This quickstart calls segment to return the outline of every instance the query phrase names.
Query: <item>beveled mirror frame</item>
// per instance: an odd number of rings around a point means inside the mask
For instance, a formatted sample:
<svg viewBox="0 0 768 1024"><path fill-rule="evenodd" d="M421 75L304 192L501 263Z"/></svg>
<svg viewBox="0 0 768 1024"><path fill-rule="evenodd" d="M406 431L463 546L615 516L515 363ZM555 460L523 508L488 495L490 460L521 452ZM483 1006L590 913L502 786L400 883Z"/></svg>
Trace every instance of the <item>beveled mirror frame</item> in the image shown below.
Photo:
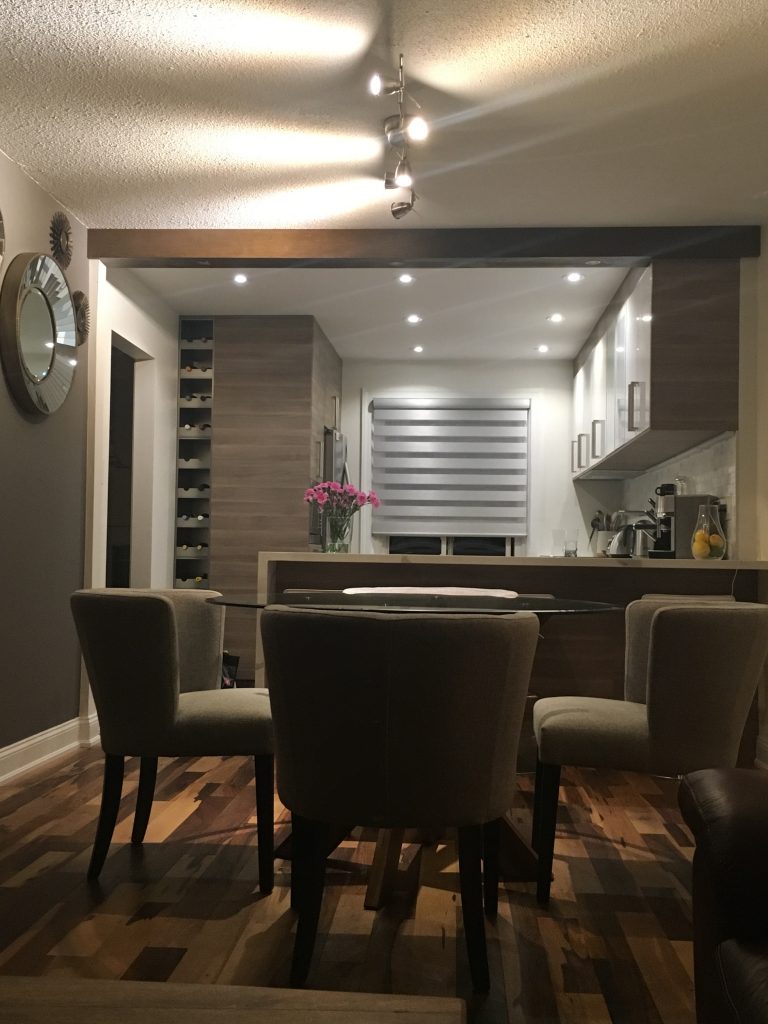
<svg viewBox="0 0 768 1024"><path fill-rule="evenodd" d="M0 355L10 393L19 407L26 413L39 417L55 412L65 400L73 382L76 364L76 334L74 305L68 284L61 269L53 258L44 253L19 253L10 264L3 280L0 296ZM21 316L24 303L30 293L38 293L45 301L51 321L51 360L44 374L36 374L26 361L21 333Z"/></svg>

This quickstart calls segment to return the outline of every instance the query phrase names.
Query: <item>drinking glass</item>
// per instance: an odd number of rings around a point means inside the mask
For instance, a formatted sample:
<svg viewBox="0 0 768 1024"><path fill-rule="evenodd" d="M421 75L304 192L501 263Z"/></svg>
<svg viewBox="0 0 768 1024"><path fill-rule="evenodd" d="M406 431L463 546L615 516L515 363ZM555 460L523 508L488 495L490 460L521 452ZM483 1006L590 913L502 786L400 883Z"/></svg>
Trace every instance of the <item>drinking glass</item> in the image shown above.
<svg viewBox="0 0 768 1024"><path fill-rule="evenodd" d="M576 530L567 530L565 532L563 553L565 557L577 557L578 541L578 535Z"/></svg>

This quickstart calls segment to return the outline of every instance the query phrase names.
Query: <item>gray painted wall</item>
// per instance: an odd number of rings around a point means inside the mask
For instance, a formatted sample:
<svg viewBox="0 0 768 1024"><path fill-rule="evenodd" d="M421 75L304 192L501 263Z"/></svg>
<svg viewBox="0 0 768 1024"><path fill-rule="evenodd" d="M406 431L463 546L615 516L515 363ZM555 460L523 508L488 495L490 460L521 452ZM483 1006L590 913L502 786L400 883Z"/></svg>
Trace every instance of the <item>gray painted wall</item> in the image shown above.
<svg viewBox="0 0 768 1024"><path fill-rule="evenodd" d="M72 390L59 411L41 421L32 421L17 409L3 380L0 384L0 578L2 585L0 624L0 748L78 716L80 658L68 603L70 593L82 584L84 517L86 417L86 365L88 344L77 349L78 365ZM49 252L49 227L51 215L61 207L0 152L0 206L5 228L6 252L0 270L0 284L11 261L19 252ZM72 292L78 289L88 294L88 269L85 227L68 214L73 230L73 260L65 273ZM89 296L93 312L96 296Z"/></svg>

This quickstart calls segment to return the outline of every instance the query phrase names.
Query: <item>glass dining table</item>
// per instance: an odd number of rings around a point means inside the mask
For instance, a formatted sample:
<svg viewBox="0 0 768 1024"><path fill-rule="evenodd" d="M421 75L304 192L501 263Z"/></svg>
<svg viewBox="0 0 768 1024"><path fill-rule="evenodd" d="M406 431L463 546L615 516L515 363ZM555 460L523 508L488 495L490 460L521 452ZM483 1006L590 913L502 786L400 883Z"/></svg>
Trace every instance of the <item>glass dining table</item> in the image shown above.
<svg viewBox="0 0 768 1024"><path fill-rule="evenodd" d="M335 611L350 610L360 611L425 614L482 614L499 615L530 611L544 621L551 616L606 613L620 610L619 606L611 603L542 594L519 594L515 592L474 588L370 587L344 590L290 589L267 594L266 598L253 595L224 595L208 599L211 603L240 608L261 609L275 604ZM381 830L377 842L365 900L366 909L377 909L385 903L397 870L404 833L401 829ZM501 818L500 853L500 873L502 879L510 881L535 881L537 874L537 854L511 817ZM275 857L290 858L290 837L275 849ZM340 830L329 853L347 836L349 830Z"/></svg>

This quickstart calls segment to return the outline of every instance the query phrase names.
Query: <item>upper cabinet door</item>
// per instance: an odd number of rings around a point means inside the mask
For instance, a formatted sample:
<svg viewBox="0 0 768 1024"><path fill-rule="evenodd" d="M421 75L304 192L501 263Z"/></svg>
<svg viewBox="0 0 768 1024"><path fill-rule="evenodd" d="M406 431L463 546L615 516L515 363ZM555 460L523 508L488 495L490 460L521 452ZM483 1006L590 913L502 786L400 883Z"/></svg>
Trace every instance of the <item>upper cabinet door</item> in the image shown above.
<svg viewBox="0 0 768 1024"><path fill-rule="evenodd" d="M650 426L650 417L651 296L652 288L651 267L642 274L635 289L622 306L615 325L612 359L612 416L614 424L614 448L619 447Z"/></svg>
<svg viewBox="0 0 768 1024"><path fill-rule="evenodd" d="M589 455L590 464L604 457L609 449L612 431L608 430L607 413L607 381L606 338L602 338L595 346L590 353L584 368L586 372L586 421L585 426L588 433Z"/></svg>

